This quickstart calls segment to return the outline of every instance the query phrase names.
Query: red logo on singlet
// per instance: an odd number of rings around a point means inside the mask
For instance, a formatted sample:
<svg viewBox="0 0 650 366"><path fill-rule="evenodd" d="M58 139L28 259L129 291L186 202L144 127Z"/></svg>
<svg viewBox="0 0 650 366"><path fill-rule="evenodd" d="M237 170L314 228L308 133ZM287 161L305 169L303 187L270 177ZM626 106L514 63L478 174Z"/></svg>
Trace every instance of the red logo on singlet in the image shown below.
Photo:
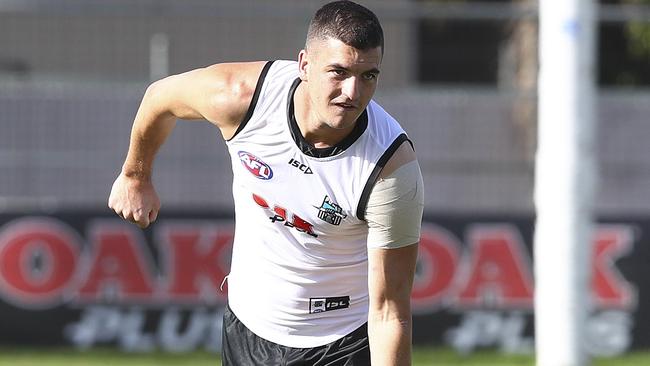
<svg viewBox="0 0 650 366"><path fill-rule="evenodd" d="M239 151L238 155L242 163L256 178L264 180L270 180L273 176L273 172L269 165L264 162L259 158L252 154L245 151Z"/></svg>
<svg viewBox="0 0 650 366"><path fill-rule="evenodd" d="M272 223L280 222L285 226L296 229L298 231L314 237L318 237L318 235L314 233L313 224L306 221L295 214L292 214L282 207L278 205L271 206L263 197L253 193L252 198L257 205L272 212L273 216L268 216Z"/></svg>

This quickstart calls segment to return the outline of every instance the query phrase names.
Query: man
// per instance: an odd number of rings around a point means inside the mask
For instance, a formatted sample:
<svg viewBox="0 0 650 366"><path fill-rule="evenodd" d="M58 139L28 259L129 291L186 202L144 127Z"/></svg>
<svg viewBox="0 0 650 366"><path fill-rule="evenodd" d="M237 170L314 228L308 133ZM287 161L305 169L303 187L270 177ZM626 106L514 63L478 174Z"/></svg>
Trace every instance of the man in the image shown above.
<svg viewBox="0 0 650 366"><path fill-rule="evenodd" d="M383 31L373 12L351 1L335 1L320 8L310 23L305 49L299 53L298 62L284 61L219 64L162 79L152 84L145 93L133 125L129 149L122 171L113 186L108 205L121 217L144 228L156 220L160 203L151 181L154 156L172 130L177 119L200 119L209 121L219 129L228 146L232 161L236 224L229 285L228 305L224 317L223 363L227 365L369 365L410 365L411 349L410 293L414 274L423 204L421 175L412 146L396 121L371 99L375 91L383 55Z"/></svg>

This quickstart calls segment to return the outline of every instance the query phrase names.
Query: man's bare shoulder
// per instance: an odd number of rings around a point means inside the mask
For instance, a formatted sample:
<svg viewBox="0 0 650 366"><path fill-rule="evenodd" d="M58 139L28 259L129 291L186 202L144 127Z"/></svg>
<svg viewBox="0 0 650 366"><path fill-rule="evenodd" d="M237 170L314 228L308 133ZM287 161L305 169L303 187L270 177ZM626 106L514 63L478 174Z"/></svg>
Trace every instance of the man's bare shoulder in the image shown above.
<svg viewBox="0 0 650 366"><path fill-rule="evenodd" d="M252 62L243 62L221 63L211 65L197 70L197 77L205 78L211 82L239 90L254 91L257 80L263 68L267 61L254 61Z"/></svg>
<svg viewBox="0 0 650 366"><path fill-rule="evenodd" d="M262 61L255 62L223 63L213 65L197 70L196 75L192 76L204 91L207 105L205 109L205 117L219 126L224 137L228 139L234 133L244 117L252 100L259 77L266 62Z"/></svg>
<svg viewBox="0 0 650 366"><path fill-rule="evenodd" d="M244 117L252 100L259 77L266 62L261 60L253 62L225 63L215 64L171 76L154 83L154 88L168 95L169 104L177 117L184 119L206 119L218 127L226 139L233 135Z"/></svg>

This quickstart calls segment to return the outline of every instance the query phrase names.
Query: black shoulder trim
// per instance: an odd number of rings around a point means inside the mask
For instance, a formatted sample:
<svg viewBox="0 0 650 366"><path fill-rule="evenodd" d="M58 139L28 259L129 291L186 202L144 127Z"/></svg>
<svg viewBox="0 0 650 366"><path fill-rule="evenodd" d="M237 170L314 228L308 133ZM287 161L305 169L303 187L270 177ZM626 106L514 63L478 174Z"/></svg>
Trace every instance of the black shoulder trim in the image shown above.
<svg viewBox="0 0 650 366"><path fill-rule="evenodd" d="M254 112L264 81L269 70L274 61L268 61L264 66L259 76L253 96L245 116L239 125L233 136L225 141L230 141L241 132L248 122L252 116Z"/></svg>
<svg viewBox="0 0 650 366"><path fill-rule="evenodd" d="M389 159L393 156L396 150L401 146L404 141L408 141L413 146L412 142L408 138L406 134L402 133L394 140L378 161L363 189L357 208L356 216L361 220L365 220L365 212L370 194L379 175Z"/></svg>
<svg viewBox="0 0 650 366"><path fill-rule="evenodd" d="M356 121L356 125L349 135L337 144L333 146L324 148L317 148L304 139L295 118L293 97L297 88L301 81L301 78L296 78L293 83L289 91L287 107L287 115L290 132L295 143L303 153L311 157L320 158L335 156L343 152L351 146L364 132L368 125L368 116L367 109L363 111Z"/></svg>

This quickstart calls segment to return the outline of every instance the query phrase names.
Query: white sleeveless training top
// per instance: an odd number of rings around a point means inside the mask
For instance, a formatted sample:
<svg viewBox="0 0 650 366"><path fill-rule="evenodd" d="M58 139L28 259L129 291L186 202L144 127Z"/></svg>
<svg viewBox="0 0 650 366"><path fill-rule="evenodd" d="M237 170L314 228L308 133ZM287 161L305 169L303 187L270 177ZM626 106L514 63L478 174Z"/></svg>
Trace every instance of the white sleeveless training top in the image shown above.
<svg viewBox="0 0 650 366"><path fill-rule="evenodd" d="M293 114L293 95L299 83L297 62L291 61L274 61L266 64L260 76L248 113L235 134L227 143L232 163L236 227L230 274L228 278L229 306L242 323L257 335L274 343L297 348L317 347L334 341L348 334L367 322L368 307L367 264L367 223L362 220L369 193L383 165L407 137L399 124L372 100L351 134L335 147L317 149L303 139Z"/></svg>

